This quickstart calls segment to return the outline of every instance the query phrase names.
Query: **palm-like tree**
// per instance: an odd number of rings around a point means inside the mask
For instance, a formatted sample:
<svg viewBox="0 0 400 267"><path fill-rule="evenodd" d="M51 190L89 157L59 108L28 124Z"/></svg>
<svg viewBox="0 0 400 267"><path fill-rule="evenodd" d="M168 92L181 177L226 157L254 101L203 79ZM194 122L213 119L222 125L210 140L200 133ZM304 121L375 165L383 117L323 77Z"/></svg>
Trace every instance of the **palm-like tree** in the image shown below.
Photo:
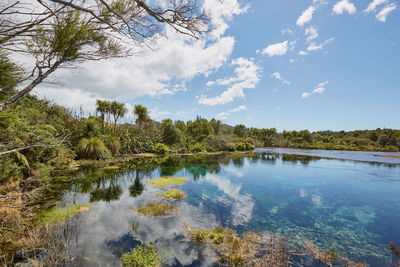
<svg viewBox="0 0 400 267"><path fill-rule="evenodd" d="M141 105L135 105L134 112L137 118L136 121L135 121L138 126L139 130L142 130L143 125L148 121L151 119L149 118L147 108Z"/></svg>
<svg viewBox="0 0 400 267"><path fill-rule="evenodd" d="M96 112L100 114L102 122L102 129L104 133L105 123L105 115L110 112L111 103L109 101L103 100L97 100L97 105Z"/></svg>
<svg viewBox="0 0 400 267"><path fill-rule="evenodd" d="M110 113L113 115L114 119L114 125L115 127L118 120L118 119L124 117L127 112L128 112L127 108L126 108L124 103L119 103L115 101L112 101L110 105Z"/></svg>

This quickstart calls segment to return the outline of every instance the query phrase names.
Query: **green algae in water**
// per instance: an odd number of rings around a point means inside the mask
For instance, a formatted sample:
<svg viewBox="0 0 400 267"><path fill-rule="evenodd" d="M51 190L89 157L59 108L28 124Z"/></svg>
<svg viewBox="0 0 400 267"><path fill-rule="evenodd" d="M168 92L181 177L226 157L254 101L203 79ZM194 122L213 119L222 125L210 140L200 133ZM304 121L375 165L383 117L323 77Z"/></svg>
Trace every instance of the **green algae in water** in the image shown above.
<svg viewBox="0 0 400 267"><path fill-rule="evenodd" d="M189 180L189 178L185 177L178 177L164 176L159 178L151 179L149 182L153 187L158 188L163 188L180 185L184 184L185 182Z"/></svg>
<svg viewBox="0 0 400 267"><path fill-rule="evenodd" d="M179 190L173 189L169 189L168 191L156 193L157 196L160 196L169 199L176 200L180 200L187 196L186 195L185 193Z"/></svg>
<svg viewBox="0 0 400 267"><path fill-rule="evenodd" d="M150 201L152 202L148 202L143 206L141 206L136 209L140 214L150 217L161 217L170 216L176 213L178 209L176 205L166 202Z"/></svg>
<svg viewBox="0 0 400 267"><path fill-rule="evenodd" d="M156 249L153 245L148 244L144 246L142 245L141 245L136 248L132 249L130 252L126 252L122 254L122 256L120 260L120 264L121 266L132 267L157 267L161 266L161 262L160 257L157 250Z"/></svg>
<svg viewBox="0 0 400 267"><path fill-rule="evenodd" d="M73 205L63 208L61 208L55 207L40 214L38 220L41 223L46 224L50 224L60 222L65 220L80 212L88 211L91 208L89 204L83 204L79 205Z"/></svg>

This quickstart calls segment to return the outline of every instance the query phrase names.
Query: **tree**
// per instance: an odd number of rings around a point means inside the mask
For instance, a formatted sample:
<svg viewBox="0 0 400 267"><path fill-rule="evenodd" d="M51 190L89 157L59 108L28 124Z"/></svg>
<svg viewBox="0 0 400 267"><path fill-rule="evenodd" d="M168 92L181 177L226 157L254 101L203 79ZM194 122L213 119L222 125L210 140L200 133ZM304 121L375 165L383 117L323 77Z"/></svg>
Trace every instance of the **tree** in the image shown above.
<svg viewBox="0 0 400 267"><path fill-rule="evenodd" d="M118 119L124 117L127 112L128 112L127 108L126 108L124 103L119 103L115 101L112 101L110 105L110 113L113 115L114 119L114 125L115 127L118 120Z"/></svg>
<svg viewBox="0 0 400 267"><path fill-rule="evenodd" d="M180 130L175 127L171 119L167 119L163 120L160 127L161 132L161 136L164 144L171 145L175 144L180 143L181 139L181 134Z"/></svg>
<svg viewBox="0 0 400 267"><path fill-rule="evenodd" d="M221 122L220 120L216 120L214 117L212 120L211 118L210 125L211 125L213 129L215 134L219 134L221 126Z"/></svg>
<svg viewBox="0 0 400 267"><path fill-rule="evenodd" d="M103 100L97 100L96 103L97 107L96 108L96 112L100 113L100 115L102 122L102 130L104 133L105 125L105 115L108 113L110 113L110 106L111 106L109 101Z"/></svg>
<svg viewBox="0 0 400 267"><path fill-rule="evenodd" d="M239 137L244 137L246 131L246 127L243 124L239 124L235 126L233 132L235 134Z"/></svg>
<svg viewBox="0 0 400 267"><path fill-rule="evenodd" d="M134 115L137 117L135 122L137 125L139 129L139 131L141 131L152 123L152 121L148 114L147 108L141 105L135 105L134 110Z"/></svg>
<svg viewBox="0 0 400 267"><path fill-rule="evenodd" d="M209 30L209 21L205 13L199 6L196 0L145 1L141 0L102 0L94 1L86 0L76 1L54 0L43 1L39 0L28 5L16 0L11 0L0 4L0 46L14 53L32 56L34 64L27 72L27 77L19 80L16 84L23 85L19 91L0 104L0 112L31 91L57 69L71 64L88 60L95 60L125 56L129 54L122 44L124 40L131 39L134 45L138 45L163 34L166 25L176 30L177 32L195 37Z"/></svg>

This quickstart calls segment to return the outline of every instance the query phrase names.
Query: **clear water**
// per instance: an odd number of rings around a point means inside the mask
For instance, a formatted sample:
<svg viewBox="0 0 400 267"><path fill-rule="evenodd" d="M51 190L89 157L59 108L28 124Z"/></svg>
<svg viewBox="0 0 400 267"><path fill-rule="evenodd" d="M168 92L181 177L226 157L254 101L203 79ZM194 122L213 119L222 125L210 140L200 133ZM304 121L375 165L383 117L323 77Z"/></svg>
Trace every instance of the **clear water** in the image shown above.
<svg viewBox="0 0 400 267"><path fill-rule="evenodd" d="M213 252L188 242L185 238L184 225L209 228L220 224L231 227L239 232L252 231L268 231L285 236L290 244L299 247L306 238L325 250L334 251L357 261L365 262L372 266L390 266L392 257L388 247L389 241L400 242L400 164L373 163L314 157L302 155L274 153L256 153L251 155L225 155L184 157L157 159L143 159L131 162L122 170L97 171L89 170L79 173L67 187L62 198L62 205L92 202L92 210L80 216L72 245L77 249L79 258L71 265L82 266L118 266L121 253L143 242L153 242L160 250L165 266L217 266ZM191 180L178 188L186 192L187 198L177 202L180 212L174 217L152 219L138 215L132 208L159 197L153 195L159 190L146 185L147 180L161 175L186 176ZM134 186L135 180L146 186L142 193Z"/></svg>

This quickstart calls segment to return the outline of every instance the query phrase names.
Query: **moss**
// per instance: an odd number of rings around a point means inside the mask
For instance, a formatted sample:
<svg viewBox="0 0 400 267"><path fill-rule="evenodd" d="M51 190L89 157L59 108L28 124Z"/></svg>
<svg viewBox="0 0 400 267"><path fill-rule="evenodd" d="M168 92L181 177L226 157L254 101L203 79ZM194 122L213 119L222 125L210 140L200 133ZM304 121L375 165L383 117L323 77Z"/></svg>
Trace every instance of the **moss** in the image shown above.
<svg viewBox="0 0 400 267"><path fill-rule="evenodd" d="M179 200L180 200L187 196L186 195L185 193L179 190L173 189L169 189L169 190L164 192L158 193L157 194L157 195L168 199Z"/></svg>
<svg viewBox="0 0 400 267"><path fill-rule="evenodd" d="M149 182L153 187L158 188L164 188L172 186L182 185L183 184L190 179L186 177L178 177L164 176L159 178L151 179Z"/></svg>
<svg viewBox="0 0 400 267"><path fill-rule="evenodd" d="M40 214L38 218L38 222L45 224L50 224L63 221L77 213L87 211L91 208L89 204L82 204L80 205L74 205L63 208L59 208L55 207Z"/></svg>
<svg viewBox="0 0 400 267"><path fill-rule="evenodd" d="M141 245L136 248L133 249L129 252L123 253L121 258L120 261L120 266L135 267L156 267L161 266L161 263L160 258L157 251L154 246L153 246L149 244L145 246Z"/></svg>
<svg viewBox="0 0 400 267"><path fill-rule="evenodd" d="M162 217L172 215L177 212L177 206L166 202L162 202L152 201L153 202L148 202L143 206L137 208L137 211L141 214L151 217Z"/></svg>

